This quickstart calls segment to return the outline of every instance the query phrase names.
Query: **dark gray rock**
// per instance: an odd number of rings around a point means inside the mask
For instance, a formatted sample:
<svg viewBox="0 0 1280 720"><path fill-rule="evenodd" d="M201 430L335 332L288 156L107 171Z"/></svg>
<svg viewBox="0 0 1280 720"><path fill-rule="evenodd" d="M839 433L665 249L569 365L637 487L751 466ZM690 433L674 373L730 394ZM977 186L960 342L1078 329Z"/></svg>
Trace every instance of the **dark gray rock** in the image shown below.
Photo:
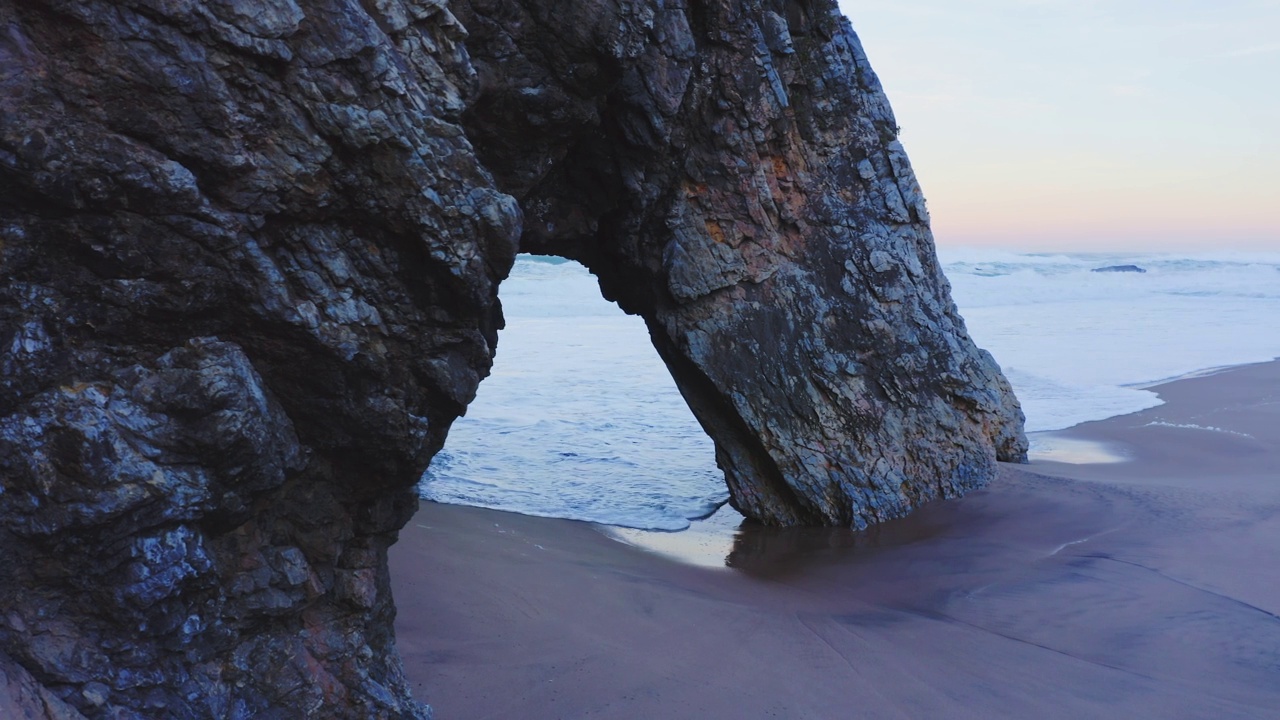
<svg viewBox="0 0 1280 720"><path fill-rule="evenodd" d="M641 315L685 398L715 443L735 508L769 524L811 523L864 526L903 514L929 499L955 496L992 478L996 459L1022 460L1026 450L1020 407L994 361L970 341L938 266L923 198L900 142L891 109L855 35L831 2L610 3L597 0L454 3L471 35L467 43L483 89L462 122L501 189L518 198L525 215L522 249L580 259L599 277L602 291L629 312Z"/></svg>
<svg viewBox="0 0 1280 720"><path fill-rule="evenodd" d="M1128 264L1124 265L1116 265L1094 268L1091 272L1102 273L1145 273L1147 270L1137 265Z"/></svg>
<svg viewBox="0 0 1280 720"><path fill-rule="evenodd" d="M502 320L495 293L518 248L581 259L600 277L603 292L647 321L656 346L716 446L737 508L766 522L865 525L985 483L997 458L1021 459L1026 449L1017 403L995 364L969 340L936 264L925 209L886 101L854 35L831 2L400 1L0 0L0 655L0 709L17 717L147 718L426 718L430 711L409 696L395 651L385 550L417 506L413 485L488 371Z"/></svg>
<svg viewBox="0 0 1280 720"><path fill-rule="evenodd" d="M412 484L487 371L500 319L494 289L513 261L520 214L513 200L495 191L455 120L471 75L456 19L440 4L332 2L276 2L0 2L0 509L0 646L50 690L89 717L425 717L427 710L408 696L394 648L384 551L417 504Z"/></svg>
<svg viewBox="0 0 1280 720"><path fill-rule="evenodd" d="M0 717L10 720L84 720L85 716L63 701L38 681L24 668L0 652ZM105 701L107 688L99 683L91 683L85 688L86 698L90 705L100 705Z"/></svg>

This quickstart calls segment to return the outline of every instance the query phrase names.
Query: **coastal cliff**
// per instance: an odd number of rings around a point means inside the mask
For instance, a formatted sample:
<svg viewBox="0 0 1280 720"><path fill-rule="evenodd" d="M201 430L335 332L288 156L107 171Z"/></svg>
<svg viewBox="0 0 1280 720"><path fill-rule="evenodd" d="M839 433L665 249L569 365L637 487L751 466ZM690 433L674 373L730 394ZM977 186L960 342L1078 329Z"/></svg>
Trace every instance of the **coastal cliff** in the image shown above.
<svg viewBox="0 0 1280 720"><path fill-rule="evenodd" d="M1025 455L1021 411L998 367L968 339L935 259L924 206L880 86L835 2L544 2L141 0L0 0L0 680L0 709L16 716L112 718L428 717L431 711L409 696L395 649L385 550L417 507L414 484L489 370L502 322L496 291L520 249L580 259L599 277L604 294L647 321L655 346L716 447L736 508L767 523L867 525L986 483L1001 460Z"/></svg>

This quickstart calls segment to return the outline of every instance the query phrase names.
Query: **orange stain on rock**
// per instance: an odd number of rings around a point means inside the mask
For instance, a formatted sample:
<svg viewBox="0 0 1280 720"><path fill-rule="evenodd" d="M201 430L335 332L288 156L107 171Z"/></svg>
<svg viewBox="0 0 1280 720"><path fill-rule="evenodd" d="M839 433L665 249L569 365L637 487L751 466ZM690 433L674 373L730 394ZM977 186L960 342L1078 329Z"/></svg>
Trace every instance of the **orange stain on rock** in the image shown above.
<svg viewBox="0 0 1280 720"><path fill-rule="evenodd" d="M705 224L706 230L713 240L718 243L725 243L725 234L719 223L713 220L707 220Z"/></svg>

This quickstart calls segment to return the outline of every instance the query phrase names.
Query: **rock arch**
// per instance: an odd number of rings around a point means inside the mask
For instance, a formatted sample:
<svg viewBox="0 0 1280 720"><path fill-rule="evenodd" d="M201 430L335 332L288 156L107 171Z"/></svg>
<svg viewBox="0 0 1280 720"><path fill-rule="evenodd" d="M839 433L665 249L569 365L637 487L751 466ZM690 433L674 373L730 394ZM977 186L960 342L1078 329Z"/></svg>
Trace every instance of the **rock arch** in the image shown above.
<svg viewBox="0 0 1280 720"><path fill-rule="evenodd" d="M765 522L866 524L984 483L999 457L1016 460L1026 451L1017 404L996 365L968 339L936 265L923 204L883 95L852 32L829 0L667 2L399 1L0 0L0 641L5 702L60 717L275 717L314 711L337 717L422 717L428 712L408 695L394 650L385 551L416 505L412 485L488 369L501 319L495 293L519 246L582 260L624 309L641 315L690 405L715 441L737 507Z"/></svg>
<svg viewBox="0 0 1280 720"><path fill-rule="evenodd" d="M927 499L954 496L989 479L995 457L1018 460L1025 452L1020 410L997 366L967 336L937 263L922 195L900 143L893 115L855 35L830 2L727 3L636 3L612 14L597 0L568 3L510 2L497 14L480 1L458 5L482 91L461 121L500 188L518 198L524 214L523 248L580 260L596 274L606 295L645 320L660 353L701 423L715 440L736 508L767 523L865 525L903 514Z"/></svg>

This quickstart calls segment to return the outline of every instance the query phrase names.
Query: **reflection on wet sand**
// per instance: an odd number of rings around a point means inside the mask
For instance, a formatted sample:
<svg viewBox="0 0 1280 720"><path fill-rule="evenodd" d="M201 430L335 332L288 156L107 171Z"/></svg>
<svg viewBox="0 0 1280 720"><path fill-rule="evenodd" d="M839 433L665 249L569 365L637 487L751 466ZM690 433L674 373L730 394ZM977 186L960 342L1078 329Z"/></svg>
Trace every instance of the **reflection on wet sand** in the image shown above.
<svg viewBox="0 0 1280 720"><path fill-rule="evenodd" d="M831 527L769 527L745 518L727 504L710 517L693 522L689 529L677 533L599 526L599 530L611 538L688 564L713 568L730 568L750 574L764 576L796 572L814 562L836 562L852 560L857 551L905 544L930 537L942 531L948 521L946 503L935 503L936 507L926 507L909 517L891 521L861 532Z"/></svg>
<svg viewBox="0 0 1280 720"><path fill-rule="evenodd" d="M846 528L824 527L800 527L782 528L765 526L745 519L735 533L731 549L723 561L726 566L756 577L769 578L801 573L814 564L856 563L861 557L880 549L902 546L938 536L946 531L955 514L938 502L936 507L926 507L909 517L891 521L861 532Z"/></svg>
<svg viewBox="0 0 1280 720"><path fill-rule="evenodd" d="M1094 440L1088 440L1077 437L1072 437L1060 431L1029 433L1030 444L1029 457L1032 464L1040 462L1055 462L1073 464L1104 464L1124 462L1132 458L1115 444Z"/></svg>
<svg viewBox="0 0 1280 720"><path fill-rule="evenodd" d="M892 520L862 531L836 527L771 527L749 520L727 505L708 518L694 522L688 530L676 533L606 527L597 528L610 538L689 564L713 568L727 568L760 578L802 574L811 566L856 563L888 550L950 535L950 542L963 544L977 528L1014 514L1021 521L1041 528L1058 527L1075 517L1097 520L1104 512L1104 507L1075 508L1076 514L1065 513L1063 508L1020 507L1017 511L990 512L994 517L983 516L985 504L979 499L989 491L979 491L964 504L947 501L930 502L907 517ZM1092 520L1074 529L1062 529L1058 532L1083 534L1096 527ZM1032 475L1018 474L1024 486ZM1038 478L1040 482L1063 483L1046 478Z"/></svg>
<svg viewBox="0 0 1280 720"><path fill-rule="evenodd" d="M1006 465L990 487L954 501L931 503L909 517L863 535L836 529L772 529L745 523L727 510L670 538L666 553L679 555L695 544L713 571L612 542L584 524L455 507L425 505L392 549L392 578L398 606L397 638L408 676L444 717L641 717L1116 718L1271 718L1280 704L1280 477L1280 362L1160 387L1166 406L1070 430L1067 437L1108 443L1131 453L1131 462Z"/></svg>

